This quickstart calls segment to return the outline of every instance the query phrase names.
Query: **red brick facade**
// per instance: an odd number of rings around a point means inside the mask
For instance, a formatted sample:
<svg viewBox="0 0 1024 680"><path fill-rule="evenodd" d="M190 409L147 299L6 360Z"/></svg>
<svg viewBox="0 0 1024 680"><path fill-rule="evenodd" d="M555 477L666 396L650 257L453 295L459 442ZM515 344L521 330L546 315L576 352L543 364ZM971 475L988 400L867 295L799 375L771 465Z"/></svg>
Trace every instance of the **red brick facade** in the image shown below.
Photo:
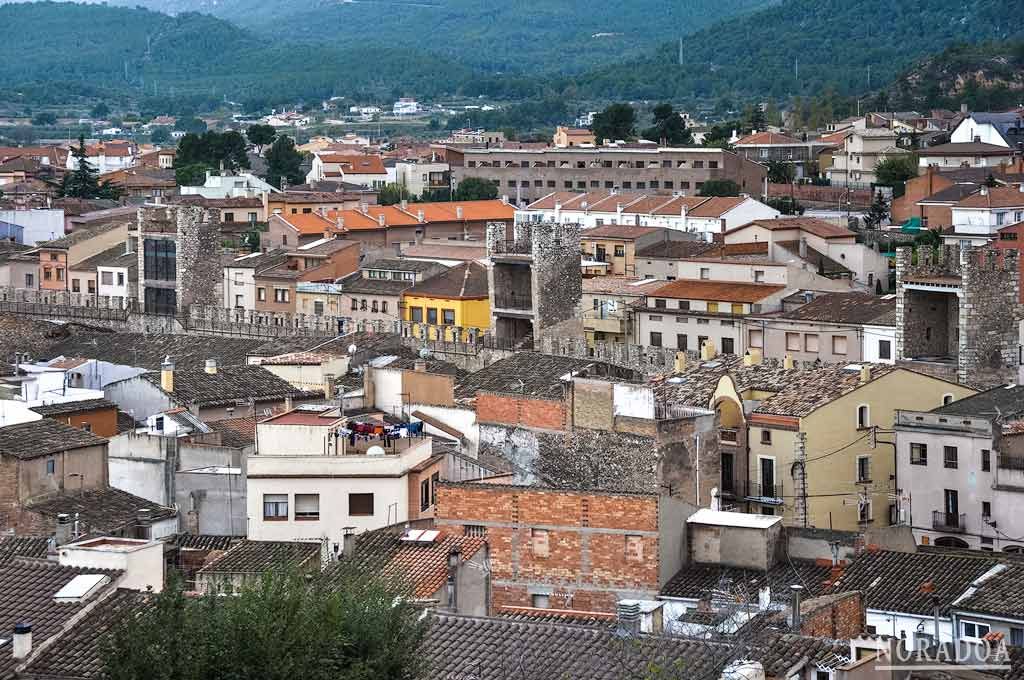
<svg viewBox="0 0 1024 680"><path fill-rule="evenodd" d="M567 415L565 403L560 400L543 399L491 393L481 392L477 394L476 408L477 418L479 423L508 425L553 430L565 430L567 425Z"/></svg>
<svg viewBox="0 0 1024 680"><path fill-rule="evenodd" d="M951 210L947 207L938 207L928 208L924 206L918 206L917 202L954 185L954 181L938 173L934 167L929 167L924 173L907 181L905 185L905 193L892 201L891 214L893 223L902 223L912 217L927 218L929 228L941 228L951 225Z"/></svg>
<svg viewBox="0 0 1024 680"><path fill-rule="evenodd" d="M533 595L546 596L548 608L614 612L616 601L625 597L655 597L659 589L658 497L654 496L542 489L530 487L441 483L437 488L436 522L458 532L484 532L490 547L491 575L491 612L502 606L534 606Z"/></svg>
<svg viewBox="0 0 1024 680"><path fill-rule="evenodd" d="M842 640L856 638L864 633L866 614L862 595L858 590L828 598L821 598L831 600L819 606L811 608L810 612L804 613L802 608L801 634L811 636ZM804 605L813 605L816 600L810 600Z"/></svg>

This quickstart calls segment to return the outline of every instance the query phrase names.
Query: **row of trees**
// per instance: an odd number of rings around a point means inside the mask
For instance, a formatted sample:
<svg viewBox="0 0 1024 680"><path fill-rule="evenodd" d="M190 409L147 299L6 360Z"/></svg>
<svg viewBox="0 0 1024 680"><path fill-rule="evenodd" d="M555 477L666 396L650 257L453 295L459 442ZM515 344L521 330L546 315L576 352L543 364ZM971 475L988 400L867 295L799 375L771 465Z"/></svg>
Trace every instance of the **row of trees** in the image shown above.
<svg viewBox="0 0 1024 680"><path fill-rule="evenodd" d="M193 133L186 134L179 142L175 164L177 182L182 185L196 185L204 183L206 173L222 169L233 172L250 168L248 153L251 144L258 153L263 154L267 164L267 181L280 188L284 179L290 184L303 183L305 175L301 168L303 156L296 148L293 138L286 136L278 136L274 128L268 125L251 125L244 135L237 131Z"/></svg>
<svg viewBox="0 0 1024 680"><path fill-rule="evenodd" d="M492 200L498 197L498 189L493 183L485 179L474 177L467 177L459 183L453 195L449 189L428 190L419 196L412 194L402 185L390 183L381 189L378 195L378 203L382 205L390 205L397 204L404 200L412 203L419 202L441 202L454 201Z"/></svg>
<svg viewBox="0 0 1024 680"><path fill-rule="evenodd" d="M594 116L592 127L595 137L599 142L603 140L633 140L637 138L637 112L630 104L616 102ZM688 145L693 143L693 138L683 119L670 103L661 103L652 108L653 125L641 130L639 136L649 140L671 145Z"/></svg>

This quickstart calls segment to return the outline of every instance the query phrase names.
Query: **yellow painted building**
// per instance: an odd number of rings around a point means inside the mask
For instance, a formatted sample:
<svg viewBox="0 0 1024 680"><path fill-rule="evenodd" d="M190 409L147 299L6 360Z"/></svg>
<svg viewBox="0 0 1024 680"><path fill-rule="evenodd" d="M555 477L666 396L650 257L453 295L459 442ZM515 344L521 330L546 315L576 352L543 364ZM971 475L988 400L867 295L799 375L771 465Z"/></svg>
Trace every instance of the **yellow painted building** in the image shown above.
<svg viewBox="0 0 1024 680"><path fill-rule="evenodd" d="M415 337L425 337L430 340L465 341L469 338L469 328L477 329L481 334L490 328L490 313L487 269L479 263L472 261L458 266L407 289L403 294L403 319L415 323L413 333Z"/></svg>
<svg viewBox="0 0 1024 680"><path fill-rule="evenodd" d="M897 479L892 430L897 409L928 410L975 393L973 389L903 368L880 364L828 365L802 368L763 364L750 358L713 370L694 364L686 375L708 374L716 382L709 386L710 402L702 405L715 409L719 413L722 503L750 512L782 516L787 525L801 525L801 504L806 503L807 526L854 531L889 525L898 520L903 481ZM806 482L802 491L797 452L800 434L803 438ZM872 427L877 446L871 448ZM715 357L715 363L725 364L723 357Z"/></svg>

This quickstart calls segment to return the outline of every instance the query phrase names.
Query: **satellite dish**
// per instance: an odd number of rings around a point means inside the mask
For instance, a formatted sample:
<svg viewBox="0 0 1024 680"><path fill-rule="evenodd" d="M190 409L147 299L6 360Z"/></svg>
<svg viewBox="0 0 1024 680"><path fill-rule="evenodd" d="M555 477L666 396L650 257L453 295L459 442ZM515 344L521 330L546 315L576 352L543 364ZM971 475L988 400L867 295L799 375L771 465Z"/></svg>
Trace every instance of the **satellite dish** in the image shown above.
<svg viewBox="0 0 1024 680"><path fill-rule="evenodd" d="M356 353L358 347L354 344L350 344L348 348L348 354L352 355Z"/></svg>
<svg viewBox="0 0 1024 680"><path fill-rule="evenodd" d="M419 351L419 357L422 359L429 359L432 357L432 353L430 349L426 347L422 347Z"/></svg>
<svg viewBox="0 0 1024 680"><path fill-rule="evenodd" d="M374 445L369 448L366 453L367 456L382 456L386 455L385 449L377 445Z"/></svg>

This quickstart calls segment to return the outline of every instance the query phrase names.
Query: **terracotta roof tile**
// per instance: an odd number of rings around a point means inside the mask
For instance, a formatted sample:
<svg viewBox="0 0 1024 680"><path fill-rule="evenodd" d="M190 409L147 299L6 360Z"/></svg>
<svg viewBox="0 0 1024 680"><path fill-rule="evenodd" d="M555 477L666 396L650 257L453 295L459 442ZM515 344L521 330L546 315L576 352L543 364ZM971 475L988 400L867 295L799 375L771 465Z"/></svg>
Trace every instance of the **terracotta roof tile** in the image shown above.
<svg viewBox="0 0 1024 680"><path fill-rule="evenodd" d="M846 228L834 225L824 220L806 217L782 217L774 219L756 220L728 231L727 235L732 234L752 226L758 226L772 231L797 229L825 239L834 238L851 238L856 235Z"/></svg>
<svg viewBox="0 0 1024 680"><path fill-rule="evenodd" d="M698 205L688 212L688 215L695 217L706 217L719 218L728 211L732 210L749 199L742 197L712 197Z"/></svg>
<svg viewBox="0 0 1024 680"><path fill-rule="evenodd" d="M201 568L198 574L260 574L275 570L309 567L315 565L319 567L321 552L321 543L317 541L268 541L242 540L221 556Z"/></svg>
<svg viewBox="0 0 1024 680"><path fill-rule="evenodd" d="M273 216L283 221L290 226L303 235L321 235L326 231L333 231L337 229L336 223L316 213L301 213L292 215L277 214Z"/></svg>
<svg viewBox="0 0 1024 680"><path fill-rule="evenodd" d="M648 297L659 297L683 299L754 303L779 292L785 289L783 285L725 282L719 281L684 279L679 279L668 283L659 289L649 293Z"/></svg>
<svg viewBox="0 0 1024 680"><path fill-rule="evenodd" d="M961 200L954 206L958 208L990 208L1013 207L1024 207L1024 185L1012 186L988 187Z"/></svg>
<svg viewBox="0 0 1024 680"><path fill-rule="evenodd" d="M803 143L799 140L779 133L764 131L745 136L733 144L738 147L747 146L772 145L799 145Z"/></svg>
<svg viewBox="0 0 1024 680"><path fill-rule="evenodd" d="M39 420L7 426L0 428L0 455L12 456L24 460L40 457L56 453L106 444L107 440L92 433L49 418L43 418Z"/></svg>
<svg viewBox="0 0 1024 680"><path fill-rule="evenodd" d="M405 291L405 296L418 296L451 299L481 299L489 297L489 289L487 269L476 261L470 261L456 266L417 284Z"/></svg>
<svg viewBox="0 0 1024 680"><path fill-rule="evenodd" d="M830 323L867 324L889 314L895 310L895 297L880 297L868 293L856 292L837 293L821 293L809 303L777 317L784 319Z"/></svg>
<svg viewBox="0 0 1024 680"><path fill-rule="evenodd" d="M348 154L341 154L329 152L317 154L324 164L341 164L344 174L386 174L386 169L380 156L376 155Z"/></svg>
<svg viewBox="0 0 1024 680"><path fill-rule="evenodd" d="M652 234L660 232L663 228L629 225L603 225L581 231L580 237L582 240L593 239L603 239L610 238L614 239L631 240Z"/></svg>
<svg viewBox="0 0 1024 680"><path fill-rule="evenodd" d="M252 365L220 366L215 374L211 374L202 369L175 369L174 389L170 396L178 403L212 406L234 403L238 400L255 402L281 400L287 397L304 398L322 396L322 392L309 392L295 388L288 382L260 366ZM161 377L159 371L141 374L142 379L160 389Z"/></svg>

